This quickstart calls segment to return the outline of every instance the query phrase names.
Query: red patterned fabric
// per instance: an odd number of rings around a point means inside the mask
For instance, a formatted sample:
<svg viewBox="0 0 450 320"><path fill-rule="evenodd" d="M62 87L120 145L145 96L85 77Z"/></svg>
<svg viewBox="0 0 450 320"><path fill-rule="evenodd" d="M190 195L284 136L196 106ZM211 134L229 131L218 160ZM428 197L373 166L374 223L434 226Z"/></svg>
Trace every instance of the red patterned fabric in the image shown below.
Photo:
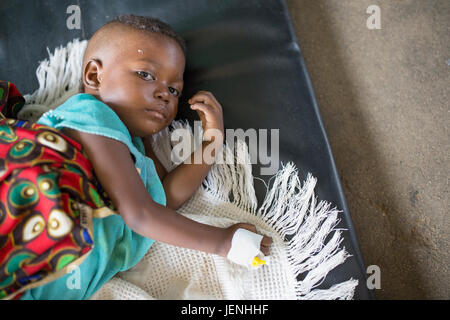
<svg viewBox="0 0 450 320"><path fill-rule="evenodd" d="M17 118L17 115L23 106L25 102L25 100L18 90L14 84L9 82L0 80L0 113L3 114L3 117L0 114L0 118L4 117L9 118Z"/></svg>
<svg viewBox="0 0 450 320"><path fill-rule="evenodd" d="M85 256L93 247L93 235L90 220L93 216L86 216L82 209L85 205L95 209L112 205L95 177L92 165L83 151L81 145L53 128L26 121L9 118L3 118L0 122L0 298L9 297L19 298L17 293L31 284L35 285L60 271L71 263ZM13 104L0 98L0 114L6 107L8 115L17 111L17 101ZM8 93L9 97L17 97L18 92L13 85L8 85L9 91L3 90L3 94Z"/></svg>

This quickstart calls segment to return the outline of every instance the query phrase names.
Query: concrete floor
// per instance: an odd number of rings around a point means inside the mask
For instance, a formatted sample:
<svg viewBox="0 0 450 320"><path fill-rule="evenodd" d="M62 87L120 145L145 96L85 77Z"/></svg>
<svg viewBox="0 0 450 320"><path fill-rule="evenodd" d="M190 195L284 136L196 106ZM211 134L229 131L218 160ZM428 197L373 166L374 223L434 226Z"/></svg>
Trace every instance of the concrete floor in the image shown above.
<svg viewBox="0 0 450 320"><path fill-rule="evenodd" d="M343 186L366 265L379 265L381 272L381 288L375 292L378 299L450 299L450 275L449 162L450 34L450 0L286 0L308 68ZM381 10L381 30L369 30L365 24L370 15L365 12L370 5L378 5Z"/></svg>

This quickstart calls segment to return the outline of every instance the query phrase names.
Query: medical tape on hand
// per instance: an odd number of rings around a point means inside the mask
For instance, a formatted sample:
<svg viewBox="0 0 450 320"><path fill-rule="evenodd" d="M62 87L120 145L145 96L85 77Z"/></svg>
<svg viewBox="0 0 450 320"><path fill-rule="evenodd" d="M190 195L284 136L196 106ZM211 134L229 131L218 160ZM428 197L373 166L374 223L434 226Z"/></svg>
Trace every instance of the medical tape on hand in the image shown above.
<svg viewBox="0 0 450 320"><path fill-rule="evenodd" d="M231 247L226 258L235 263L246 266L251 266L253 259L261 253L260 248L261 243L263 236L252 232L245 229L239 228L234 234L232 240Z"/></svg>

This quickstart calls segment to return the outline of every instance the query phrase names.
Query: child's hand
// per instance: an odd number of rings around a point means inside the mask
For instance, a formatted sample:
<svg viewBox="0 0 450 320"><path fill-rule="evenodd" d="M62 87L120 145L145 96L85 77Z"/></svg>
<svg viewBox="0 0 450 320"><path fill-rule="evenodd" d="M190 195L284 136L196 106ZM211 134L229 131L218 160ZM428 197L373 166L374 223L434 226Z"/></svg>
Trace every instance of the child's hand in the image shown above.
<svg viewBox="0 0 450 320"><path fill-rule="evenodd" d="M202 126L205 140L217 141L215 140L220 138L220 144L222 144L224 140L224 131L223 116L222 107L213 95L213 94L207 91L199 91L192 97L187 101L191 106L191 110L196 110L202 122ZM208 135L207 131L210 129L215 129L220 131L222 137L219 137L212 131L208 134L213 135L212 140Z"/></svg>
<svg viewBox="0 0 450 320"><path fill-rule="evenodd" d="M257 234L255 226L247 223L239 223L224 229L225 237L224 242L223 240L223 245L219 253L222 256L227 257L228 254L231 248L231 243L235 232L240 228L248 230ZM270 247L272 243L272 237L263 236L260 246L260 250L265 256L269 255L270 251Z"/></svg>

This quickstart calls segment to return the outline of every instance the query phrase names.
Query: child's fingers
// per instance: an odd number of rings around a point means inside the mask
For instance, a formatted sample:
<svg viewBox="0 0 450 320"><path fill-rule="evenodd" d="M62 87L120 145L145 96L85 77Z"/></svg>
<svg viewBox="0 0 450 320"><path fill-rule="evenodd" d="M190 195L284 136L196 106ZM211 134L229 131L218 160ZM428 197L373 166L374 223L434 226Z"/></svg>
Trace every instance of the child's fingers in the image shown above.
<svg viewBox="0 0 450 320"><path fill-rule="evenodd" d="M260 249L262 253L266 256L268 256L270 253L270 248L268 247L264 247L262 245Z"/></svg>
<svg viewBox="0 0 450 320"><path fill-rule="evenodd" d="M192 105L191 104L191 109L203 112L207 121L211 121L212 113L214 112L212 107L209 105L201 103L196 103Z"/></svg>
<svg viewBox="0 0 450 320"><path fill-rule="evenodd" d="M271 246L273 242L272 238L267 236L263 236L262 241L261 239L260 249L262 253L266 256L269 255L270 251L270 246ZM246 223L240 223L238 224L239 228L243 228L255 233L257 233L256 226Z"/></svg>
<svg viewBox="0 0 450 320"><path fill-rule="evenodd" d="M222 106L220 104L216 99L213 94L207 91L200 91L197 93L191 98L188 101L189 104L201 103L208 104L220 110L222 110Z"/></svg>
<svg viewBox="0 0 450 320"><path fill-rule="evenodd" d="M260 249L261 251L265 256L269 255L270 251L270 247L273 241L272 242L272 238L265 236L264 236L261 242Z"/></svg>
<svg viewBox="0 0 450 320"><path fill-rule="evenodd" d="M205 91L198 91L194 96L190 98L188 102L196 100L196 101L201 102L209 102L218 103L214 96L211 92Z"/></svg>
<svg viewBox="0 0 450 320"><path fill-rule="evenodd" d="M273 241L271 237L265 236L264 236L261 242L261 246L268 247L270 247L272 245Z"/></svg>

